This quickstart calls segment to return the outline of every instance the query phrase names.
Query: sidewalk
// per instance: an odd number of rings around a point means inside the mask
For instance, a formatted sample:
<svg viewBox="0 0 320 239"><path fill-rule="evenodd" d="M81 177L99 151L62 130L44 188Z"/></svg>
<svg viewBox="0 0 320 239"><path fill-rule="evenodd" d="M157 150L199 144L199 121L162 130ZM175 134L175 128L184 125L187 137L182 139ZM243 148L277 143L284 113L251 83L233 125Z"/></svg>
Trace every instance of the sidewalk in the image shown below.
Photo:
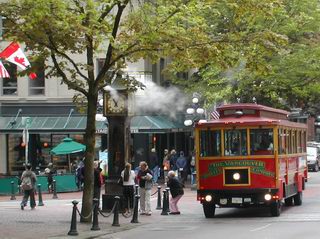
<svg viewBox="0 0 320 239"><path fill-rule="evenodd" d="M161 210L156 210L157 202L157 193L151 199L151 203L153 212L152 216L138 216L139 224L131 223L132 217L126 218L120 214L119 219L120 227L116 227L112 226L113 219L113 215L107 218L105 218L99 215L99 225L101 229L100 231L91 231L92 223L79 223L79 215L77 215L77 230L79 234L78 236L68 236L67 234L70 229L72 210L73 206L71 202L73 199L79 201L78 208L81 212L81 204L82 192L73 192L71 193L58 193L58 199L52 199L52 194L43 194L43 201L46 206L37 206L35 210L30 210L29 204L22 212L19 206L23 196L16 196L16 200L10 200L10 196L0 196L0 224L1 238L6 238L10 239L19 238L27 239L42 238L50 238L54 239L61 238L96 238L115 233L120 231L127 230L161 220L171 220L169 219L175 216L161 216ZM196 195L195 191L191 191L189 186L185 190L184 198L189 198L196 203ZM154 193L157 189L157 187L153 187L152 192ZM35 199L39 199L37 195ZM162 186L161 193L164 187Z"/></svg>

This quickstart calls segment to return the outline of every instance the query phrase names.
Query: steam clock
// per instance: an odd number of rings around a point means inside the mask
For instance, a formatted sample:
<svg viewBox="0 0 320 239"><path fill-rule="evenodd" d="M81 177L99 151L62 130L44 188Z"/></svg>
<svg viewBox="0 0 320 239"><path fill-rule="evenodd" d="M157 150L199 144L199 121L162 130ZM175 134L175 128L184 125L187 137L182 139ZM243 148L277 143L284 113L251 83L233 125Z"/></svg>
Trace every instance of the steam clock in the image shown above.
<svg viewBox="0 0 320 239"><path fill-rule="evenodd" d="M102 205L102 209L106 211L112 209L114 202L114 197L119 195L122 199L122 186L118 185L118 181L121 176L121 172L124 168L125 163L129 161L129 150L130 128L130 120L128 117L128 96L127 89L113 84L112 86L113 90L104 92L104 116L106 116L108 120L108 174L105 183L105 192L102 196L103 201Z"/></svg>

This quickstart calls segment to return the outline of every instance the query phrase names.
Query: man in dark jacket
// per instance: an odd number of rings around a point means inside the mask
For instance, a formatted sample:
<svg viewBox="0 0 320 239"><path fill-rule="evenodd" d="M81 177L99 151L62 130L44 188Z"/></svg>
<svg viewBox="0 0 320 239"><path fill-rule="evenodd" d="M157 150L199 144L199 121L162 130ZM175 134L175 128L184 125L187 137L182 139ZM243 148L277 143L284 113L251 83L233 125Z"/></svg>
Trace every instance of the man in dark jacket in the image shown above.
<svg viewBox="0 0 320 239"><path fill-rule="evenodd" d="M93 198L95 198L99 199L98 203L98 207L99 206L101 191L102 182L101 179L101 174L102 168L101 170L99 161L94 161L94 187Z"/></svg>
<svg viewBox="0 0 320 239"><path fill-rule="evenodd" d="M156 149L154 148L151 149L150 158L150 169L152 170L153 174L153 183L156 184L158 180L159 174L159 162L158 157L156 153Z"/></svg>
<svg viewBox="0 0 320 239"><path fill-rule="evenodd" d="M31 169L31 165L29 164L26 165L26 169L23 173L21 177L21 187L24 192L23 201L22 199L21 206L21 210L24 210L24 208L27 204L29 196L30 196L30 205L31 209L34 209L36 205L35 198L35 187L37 179L36 175Z"/></svg>
<svg viewBox="0 0 320 239"><path fill-rule="evenodd" d="M172 196L169 203L170 210L170 214L176 215L181 213L180 212L177 205L178 201L180 200L184 193L183 186L175 176L175 172L173 171L169 171L168 174L168 180L167 185L170 189L171 196Z"/></svg>

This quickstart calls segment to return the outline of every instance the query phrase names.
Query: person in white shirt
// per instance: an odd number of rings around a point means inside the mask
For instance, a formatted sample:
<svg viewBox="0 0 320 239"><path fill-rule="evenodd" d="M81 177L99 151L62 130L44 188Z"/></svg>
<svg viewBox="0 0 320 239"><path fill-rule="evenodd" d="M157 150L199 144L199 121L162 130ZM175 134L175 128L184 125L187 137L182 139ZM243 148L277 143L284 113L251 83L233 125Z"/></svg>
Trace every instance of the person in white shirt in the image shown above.
<svg viewBox="0 0 320 239"><path fill-rule="evenodd" d="M131 165L130 163L126 163L125 165L125 169L121 172L121 174L123 185L123 191L125 211L126 212L133 208L134 194L135 177L136 177L135 173L132 169L131 171Z"/></svg>

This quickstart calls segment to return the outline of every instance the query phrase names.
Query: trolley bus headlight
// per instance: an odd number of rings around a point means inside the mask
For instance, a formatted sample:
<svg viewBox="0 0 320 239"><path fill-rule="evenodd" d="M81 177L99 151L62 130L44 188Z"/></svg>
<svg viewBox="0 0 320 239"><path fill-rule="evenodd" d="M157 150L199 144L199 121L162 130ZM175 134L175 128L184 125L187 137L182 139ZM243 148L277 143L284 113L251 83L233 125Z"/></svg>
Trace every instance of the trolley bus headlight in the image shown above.
<svg viewBox="0 0 320 239"><path fill-rule="evenodd" d="M238 173L234 173L233 176L234 181L235 180L239 180L240 178L240 174Z"/></svg>
<svg viewBox="0 0 320 239"><path fill-rule="evenodd" d="M206 195L205 198L206 203L207 202L211 202L212 200L212 196L210 195Z"/></svg>
<svg viewBox="0 0 320 239"><path fill-rule="evenodd" d="M272 195L270 194L265 194L265 196L264 197L266 201L270 201L272 199Z"/></svg>

